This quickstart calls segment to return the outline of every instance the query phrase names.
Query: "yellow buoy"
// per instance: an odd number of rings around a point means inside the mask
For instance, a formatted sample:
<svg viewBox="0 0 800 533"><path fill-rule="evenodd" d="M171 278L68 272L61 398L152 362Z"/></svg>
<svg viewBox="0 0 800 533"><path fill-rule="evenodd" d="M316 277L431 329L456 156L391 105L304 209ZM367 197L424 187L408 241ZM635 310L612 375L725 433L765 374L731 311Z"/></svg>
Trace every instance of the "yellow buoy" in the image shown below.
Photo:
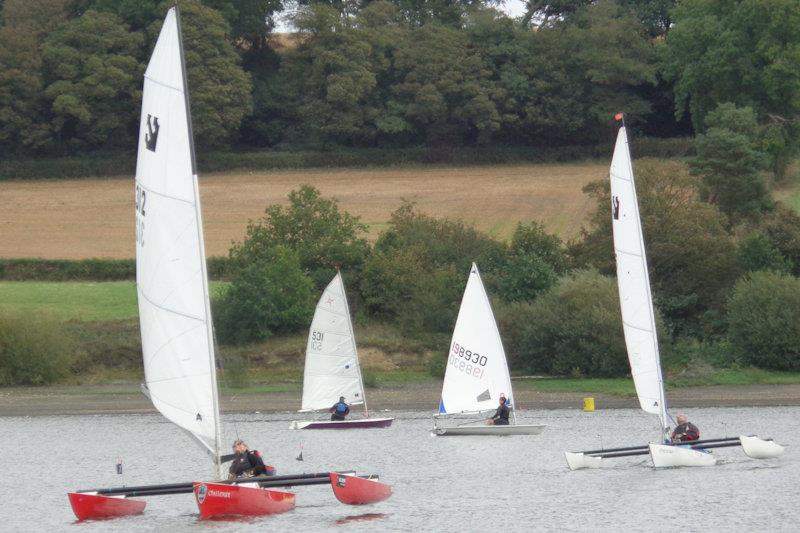
<svg viewBox="0 0 800 533"><path fill-rule="evenodd" d="M583 410L586 412L594 412L595 410L595 405L594 398L592 397L585 397L587 398L583 398Z"/></svg>

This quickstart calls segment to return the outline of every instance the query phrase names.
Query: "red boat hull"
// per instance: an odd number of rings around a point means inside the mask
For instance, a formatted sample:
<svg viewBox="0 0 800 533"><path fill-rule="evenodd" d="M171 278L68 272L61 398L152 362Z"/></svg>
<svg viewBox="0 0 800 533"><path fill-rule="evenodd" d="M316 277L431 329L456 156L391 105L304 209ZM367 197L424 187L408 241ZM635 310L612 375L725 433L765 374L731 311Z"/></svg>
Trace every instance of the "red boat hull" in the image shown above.
<svg viewBox="0 0 800 533"><path fill-rule="evenodd" d="M337 499L343 503L351 505L359 505L375 503L385 500L392 494L392 486L377 481L354 476L335 473L330 473L331 486Z"/></svg>
<svg viewBox="0 0 800 533"><path fill-rule="evenodd" d="M141 514L144 510L146 505L145 501L85 493L68 493L69 500L74 513L79 520L102 519L106 519Z"/></svg>
<svg viewBox="0 0 800 533"><path fill-rule="evenodd" d="M234 485L204 482L193 483L195 497L202 519L237 516L260 516L285 512L293 510L295 506L295 495L292 493L262 488L255 486Z"/></svg>

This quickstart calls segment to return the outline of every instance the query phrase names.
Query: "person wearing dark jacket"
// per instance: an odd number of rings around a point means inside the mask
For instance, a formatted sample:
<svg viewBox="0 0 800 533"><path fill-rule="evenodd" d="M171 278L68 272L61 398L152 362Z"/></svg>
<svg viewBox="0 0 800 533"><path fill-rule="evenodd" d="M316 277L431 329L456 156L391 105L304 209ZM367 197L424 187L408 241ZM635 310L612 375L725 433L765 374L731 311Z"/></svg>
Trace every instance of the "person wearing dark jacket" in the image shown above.
<svg viewBox="0 0 800 533"><path fill-rule="evenodd" d="M262 475L266 473L266 468L260 454L257 450L249 450L246 444L242 440L238 439L233 443L233 449L235 457L229 469L229 479Z"/></svg>
<svg viewBox="0 0 800 533"><path fill-rule="evenodd" d="M499 404L497 409L494 415L489 419L493 425L509 425L509 417L510 409L507 400L504 396L500 396L499 400Z"/></svg>
<svg viewBox="0 0 800 533"><path fill-rule="evenodd" d="M676 418L678 425L673 431L671 437L674 443L686 442L698 440L700 437L699 429L693 424L688 421L687 417L683 414L679 414Z"/></svg>
<svg viewBox="0 0 800 533"><path fill-rule="evenodd" d="M345 401L345 397L340 395L339 401L330 408L329 411L331 413L331 421L344 421L346 416L349 414L350 410L349 405Z"/></svg>

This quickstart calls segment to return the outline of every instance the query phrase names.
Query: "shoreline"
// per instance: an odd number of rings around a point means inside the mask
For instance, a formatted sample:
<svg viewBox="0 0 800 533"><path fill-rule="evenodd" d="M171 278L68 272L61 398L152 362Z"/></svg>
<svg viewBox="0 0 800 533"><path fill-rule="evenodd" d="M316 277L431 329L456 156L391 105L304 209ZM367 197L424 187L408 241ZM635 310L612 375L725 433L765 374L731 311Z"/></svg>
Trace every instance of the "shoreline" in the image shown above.
<svg viewBox="0 0 800 533"><path fill-rule="evenodd" d="M144 414L157 412L150 402L139 390L138 385L86 385L43 387L14 387L0 388L0 417L31 416ZM766 384L686 387L668 390L671 408L781 406L800 406L800 384L764 385ZM439 382L432 381L366 389L371 411L417 410L433 412L439 401L441 386ZM532 411L546 409L581 409L585 396L594 398L596 409L639 408L638 400L634 397L585 392L547 392L525 389L515 391L516 403L520 409ZM300 406L300 392L247 392L223 391L220 395L222 413L283 412L295 412Z"/></svg>

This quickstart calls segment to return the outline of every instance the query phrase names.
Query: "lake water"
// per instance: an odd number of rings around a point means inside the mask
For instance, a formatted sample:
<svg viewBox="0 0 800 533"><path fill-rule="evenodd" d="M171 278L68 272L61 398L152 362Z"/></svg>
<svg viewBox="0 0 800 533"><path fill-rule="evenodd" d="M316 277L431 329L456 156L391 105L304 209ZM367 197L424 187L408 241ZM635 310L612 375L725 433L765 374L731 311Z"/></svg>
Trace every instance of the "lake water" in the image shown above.
<svg viewBox="0 0 800 533"><path fill-rule="evenodd" d="M797 531L800 473L797 444L800 440L800 407L770 408L708 408L687 410L691 420L700 426L704 437L733 436L747 432L773 437L788 448L782 458L762 461L748 459L737 447L714 451L723 461L717 467L653 470L648 457L617 459L610 468L572 472L566 466L561 451L642 444L657 437L655 417L636 410L602 410L592 413L566 409L521 413L520 422L549 424L541 435L501 437L431 437L429 412L392 412L398 418L390 429L339 431L289 431L290 413L234 415L225 417L225 442L241 436L282 474L350 469L377 474L396 491L389 500L361 508L339 504L328 486L296 487L297 508L290 513L248 520L201 522L192 494L151 497L144 515L109 521L76 523L67 499L67 491L111 486L192 481L209 477L211 463L189 437L158 415L31 417L0 417L0 450L3 460L0 488L0 531L213 531L268 530L298 532L332 530L351 531L738 531L750 530ZM124 476L115 474L117 458L123 459ZM305 462L295 461L302 443Z"/></svg>

